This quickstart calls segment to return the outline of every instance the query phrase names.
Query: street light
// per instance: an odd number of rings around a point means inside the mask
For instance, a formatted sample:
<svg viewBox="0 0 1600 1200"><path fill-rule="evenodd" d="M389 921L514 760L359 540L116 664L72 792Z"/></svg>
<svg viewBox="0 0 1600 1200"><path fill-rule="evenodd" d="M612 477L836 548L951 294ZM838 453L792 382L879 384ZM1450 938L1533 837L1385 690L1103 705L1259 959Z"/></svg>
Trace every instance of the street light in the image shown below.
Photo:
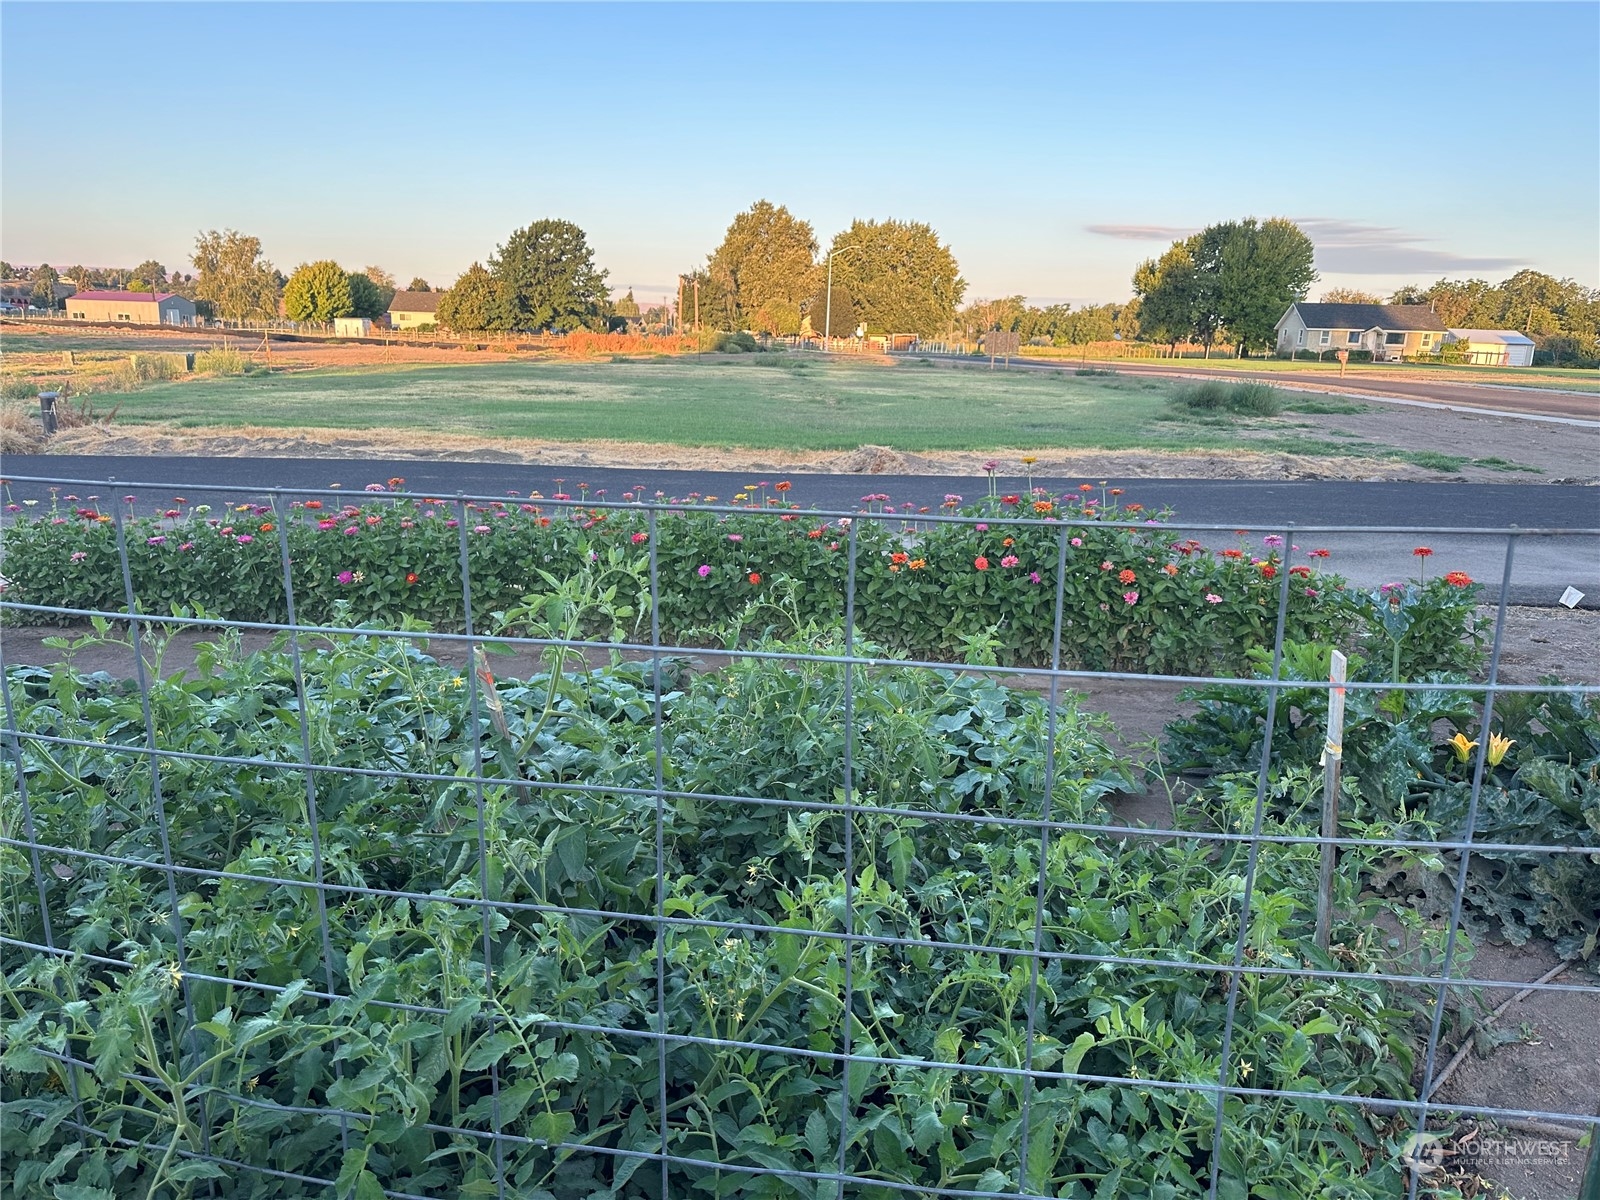
<svg viewBox="0 0 1600 1200"><path fill-rule="evenodd" d="M858 250L858 247L847 245L843 247L838 247L830 250L827 257L827 281L825 297L825 325L824 332L825 350L831 341L831 296L832 262L834 255L841 252Z"/></svg>

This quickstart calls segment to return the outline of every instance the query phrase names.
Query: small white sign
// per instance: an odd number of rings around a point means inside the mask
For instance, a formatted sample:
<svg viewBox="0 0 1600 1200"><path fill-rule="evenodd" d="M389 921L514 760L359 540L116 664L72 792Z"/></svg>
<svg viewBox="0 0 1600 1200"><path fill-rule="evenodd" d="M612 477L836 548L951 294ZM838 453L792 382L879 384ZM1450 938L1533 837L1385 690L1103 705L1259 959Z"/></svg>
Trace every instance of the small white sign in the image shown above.
<svg viewBox="0 0 1600 1200"><path fill-rule="evenodd" d="M1585 598L1586 594L1569 585L1559 599L1560 603L1572 610Z"/></svg>

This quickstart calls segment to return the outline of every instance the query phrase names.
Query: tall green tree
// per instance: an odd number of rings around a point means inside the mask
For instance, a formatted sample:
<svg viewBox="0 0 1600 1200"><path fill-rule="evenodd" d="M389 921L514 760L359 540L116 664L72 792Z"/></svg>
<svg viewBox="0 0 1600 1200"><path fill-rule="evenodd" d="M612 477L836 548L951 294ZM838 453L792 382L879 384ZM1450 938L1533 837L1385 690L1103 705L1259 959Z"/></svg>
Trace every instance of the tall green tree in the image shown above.
<svg viewBox="0 0 1600 1200"><path fill-rule="evenodd" d="M1192 336L1208 346L1225 333L1233 338L1242 357L1253 347L1273 344L1276 323L1291 303L1304 299L1317 276L1313 264L1313 244L1303 232L1287 218L1251 219L1215 224L1186 239L1175 241L1161 259L1142 263L1135 273L1132 286L1140 302L1140 321L1146 335L1168 341Z"/></svg>
<svg viewBox="0 0 1600 1200"><path fill-rule="evenodd" d="M1223 329L1233 338L1240 356L1247 356L1251 348L1274 344L1276 323L1293 302L1304 300L1317 275L1313 265L1314 246L1309 238L1293 222L1281 217L1258 222L1254 217L1237 222L1226 222L1203 229L1195 256L1197 274L1201 283L1196 330L1208 346Z"/></svg>
<svg viewBox="0 0 1600 1200"><path fill-rule="evenodd" d="M514 232L490 259L489 268L498 285L496 327L523 330L552 329L563 332L581 328L604 330L610 307L605 271L596 268L584 231L572 222L544 218Z"/></svg>
<svg viewBox="0 0 1600 1200"><path fill-rule="evenodd" d="M504 308L500 303L499 286L490 272L480 263L474 262L440 297L437 312L437 323L458 332L475 332L506 328L495 324Z"/></svg>
<svg viewBox="0 0 1600 1200"><path fill-rule="evenodd" d="M133 290L155 290L166 286L168 282L168 273L164 265L153 259L142 262L131 271L132 277L145 282L146 288Z"/></svg>
<svg viewBox="0 0 1600 1200"><path fill-rule="evenodd" d="M834 238L831 248L835 287L842 285L852 294L861 320L872 334L911 333L926 337L944 333L952 324L966 288L954 255L929 224L897 220L857 221Z"/></svg>
<svg viewBox="0 0 1600 1200"><path fill-rule="evenodd" d="M271 263L262 257L260 239L230 229L222 231L213 230L198 235L191 261L197 272L196 299L207 302L225 321L276 317L279 288L278 276Z"/></svg>
<svg viewBox="0 0 1600 1200"><path fill-rule="evenodd" d="M1384 300L1377 294L1350 287L1337 287L1323 291L1318 299L1320 303L1346 303L1383 304Z"/></svg>
<svg viewBox="0 0 1600 1200"><path fill-rule="evenodd" d="M846 337L853 335L861 319L852 293L848 285L835 278L830 293L825 282L819 286L806 305L802 321L809 324L810 331L821 336Z"/></svg>
<svg viewBox="0 0 1600 1200"><path fill-rule="evenodd" d="M416 292L427 292L432 290L428 282L420 277L413 277L408 285L406 290Z"/></svg>
<svg viewBox="0 0 1600 1200"><path fill-rule="evenodd" d="M393 296L393 289L389 289L387 297L381 287L364 272L353 272L348 275L348 287L351 300L351 315L369 319L377 319L387 312L389 299Z"/></svg>
<svg viewBox="0 0 1600 1200"><path fill-rule="evenodd" d="M1194 259L1200 236L1175 241L1159 259L1147 260L1136 268L1132 282L1133 291L1139 303L1139 316L1142 335L1148 339L1172 344L1194 335L1200 286Z"/></svg>
<svg viewBox="0 0 1600 1200"><path fill-rule="evenodd" d="M47 262L34 269L32 276L33 285L30 298L33 306L47 310L53 310L58 306L53 285L59 282L59 275Z"/></svg>
<svg viewBox="0 0 1600 1200"><path fill-rule="evenodd" d="M353 314L353 303L349 274L338 264L329 259L298 266L288 279L283 292L284 311L292 320L325 323Z"/></svg>
<svg viewBox="0 0 1600 1200"><path fill-rule="evenodd" d="M764 198L734 218L718 248L708 258L708 274L717 281L730 328L782 334L799 332L801 306L815 288L817 243L812 225L793 216L785 206L775 206Z"/></svg>

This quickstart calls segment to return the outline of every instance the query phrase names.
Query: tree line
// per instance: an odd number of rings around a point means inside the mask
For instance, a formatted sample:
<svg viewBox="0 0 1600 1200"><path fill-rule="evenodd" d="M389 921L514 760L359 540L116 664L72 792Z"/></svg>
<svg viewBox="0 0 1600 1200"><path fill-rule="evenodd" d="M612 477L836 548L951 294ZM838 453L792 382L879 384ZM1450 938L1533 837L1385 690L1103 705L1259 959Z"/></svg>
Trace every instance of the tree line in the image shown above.
<svg viewBox="0 0 1600 1200"><path fill-rule="evenodd" d="M855 220L823 249L811 224L764 198L736 216L704 263L679 276L678 326L772 334L908 334L972 339L991 329L1018 332L1025 341L1076 344L1117 338L1161 342L1232 343L1241 355L1274 346L1276 322L1291 303L1305 299L1316 278L1311 239L1291 221L1279 217L1221 222L1174 242L1162 256L1140 263L1132 275L1133 300L1123 304L1030 306L1022 295L962 303L967 287L953 252L929 224L907 220ZM170 271L155 259L124 269L75 266L59 274L46 263L22 272L0 261L0 278L32 280L34 303L55 307L52 284L65 278L81 289L167 290L194 299L202 316L239 320L277 317L323 322L346 316L379 318L396 294L395 276L375 265L353 272L330 260L303 264L286 276L264 257L260 239L228 228L198 234L187 272ZM660 329L675 317L666 307L642 311L630 293L613 301L584 231L573 222L545 217L512 232L485 262L475 262L439 295L438 324L460 330L550 331L603 330L633 323ZM1404 286L1387 303L1429 304L1446 326L1520 329L1560 362L1600 360L1600 290L1533 271L1521 271L1498 284L1479 279ZM1385 302L1375 294L1333 288L1322 299ZM427 280L412 278L407 290L430 291Z"/></svg>

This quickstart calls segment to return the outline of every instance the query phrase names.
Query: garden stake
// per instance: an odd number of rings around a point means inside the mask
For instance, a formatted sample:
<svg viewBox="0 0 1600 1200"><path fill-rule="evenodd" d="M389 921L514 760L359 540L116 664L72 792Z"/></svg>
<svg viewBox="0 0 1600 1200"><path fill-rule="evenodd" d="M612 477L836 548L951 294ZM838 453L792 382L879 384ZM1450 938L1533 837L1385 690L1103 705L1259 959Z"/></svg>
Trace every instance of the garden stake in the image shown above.
<svg viewBox="0 0 1600 1200"><path fill-rule="evenodd" d="M1335 649L1330 659L1330 696L1328 721L1322 761L1324 768L1324 790L1321 834L1325 840L1320 848L1321 854L1315 941L1318 948L1327 952L1330 940L1333 880L1337 849L1331 840L1337 836L1345 701L1346 656Z"/></svg>

